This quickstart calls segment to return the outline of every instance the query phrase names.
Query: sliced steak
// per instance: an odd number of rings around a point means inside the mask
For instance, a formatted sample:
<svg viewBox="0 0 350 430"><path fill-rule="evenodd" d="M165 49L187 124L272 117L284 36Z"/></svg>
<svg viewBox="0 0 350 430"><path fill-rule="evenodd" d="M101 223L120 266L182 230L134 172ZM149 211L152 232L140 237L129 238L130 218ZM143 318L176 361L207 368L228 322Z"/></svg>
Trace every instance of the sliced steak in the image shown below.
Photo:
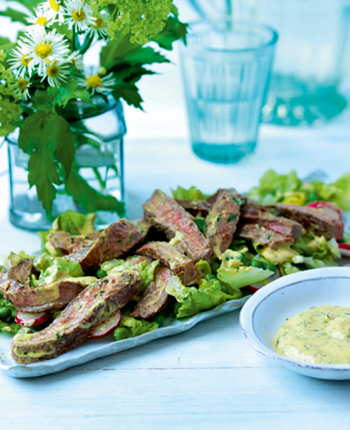
<svg viewBox="0 0 350 430"><path fill-rule="evenodd" d="M166 267L162 265L158 265L156 269L154 279L144 292L140 301L139 301L130 315L131 317L138 318L149 318L153 316L158 312L162 310L166 305L169 297L165 290L169 279L172 276L174 276L170 270Z"/></svg>
<svg viewBox="0 0 350 430"><path fill-rule="evenodd" d="M22 288L29 287L30 280L30 276L32 272L34 259L30 258L25 258L11 252L8 258L7 262L3 268L0 273L0 290L4 292L8 291L13 286L18 284L17 288Z"/></svg>
<svg viewBox="0 0 350 430"><path fill-rule="evenodd" d="M302 225L297 222L287 218L283 217L278 217L268 212L262 211L259 207L255 206L246 205L242 208L241 215L241 219L247 222L256 223L267 228L268 229L287 237L292 237L296 242L302 234Z"/></svg>
<svg viewBox="0 0 350 430"><path fill-rule="evenodd" d="M80 263L84 271L92 271L97 269L102 263L122 256L132 249L135 246L144 240L148 232L149 225L145 223L141 225L135 224L125 219L121 219L108 227L102 232L97 240L91 245L81 249L80 251L69 255L64 258Z"/></svg>
<svg viewBox="0 0 350 430"><path fill-rule="evenodd" d="M4 298L12 302L17 309L22 312L29 312L36 313L46 311L50 311L54 312L63 308L82 292L82 290L90 284L85 284L71 281L71 277L69 281L65 280L55 282L49 285L43 285L30 288L21 286L21 285L15 282L12 283L10 288L4 294Z"/></svg>
<svg viewBox="0 0 350 430"><path fill-rule="evenodd" d="M97 240L101 233L102 232L96 232L85 235L71 235L68 233L63 231L53 230L47 237L47 241L55 248L60 250L64 254L69 254L80 251L82 248L87 247L93 244Z"/></svg>
<svg viewBox="0 0 350 430"><path fill-rule="evenodd" d="M239 228L236 235L241 238L249 239L259 244L263 245L267 245L273 248L279 244L284 243L288 243L293 244L294 242L293 238L283 236L275 232L257 224L249 223Z"/></svg>
<svg viewBox="0 0 350 430"><path fill-rule="evenodd" d="M337 240L343 240L344 225L333 217L314 208L308 207L302 207L297 205L277 203L273 205L267 205L266 208L280 215L293 220L301 224L306 229L318 236L325 236L328 240L334 237Z"/></svg>
<svg viewBox="0 0 350 430"><path fill-rule="evenodd" d="M161 191L157 189L148 201L143 205L145 217L154 227L165 232L168 238L174 238L177 232L182 233L182 241L186 246L186 253L189 258L196 262L202 259L209 261L211 254L211 249L208 242L200 231L188 212L173 199Z"/></svg>
<svg viewBox="0 0 350 430"><path fill-rule="evenodd" d="M204 232L213 250L213 258L214 260L229 248L236 230L240 215L241 205L241 199L234 189L229 189L225 190L222 190L218 193L217 198L210 211L205 223Z"/></svg>
<svg viewBox="0 0 350 430"><path fill-rule="evenodd" d="M136 251L137 254L146 256L155 259L159 259L162 264L172 270L181 280L185 286L191 285L197 282L201 279L201 275L194 262L166 242L149 242Z"/></svg>
<svg viewBox="0 0 350 430"><path fill-rule="evenodd" d="M35 334L17 334L14 338L12 344L12 357L19 363L26 364L53 359L73 349L85 341L90 333L100 324L106 321L110 316L127 303L138 293L141 283L141 278L136 270L128 270L102 279L80 293L55 320L52 324L45 329Z"/></svg>
<svg viewBox="0 0 350 430"><path fill-rule="evenodd" d="M202 215L206 216L209 212L211 208L212 204L210 203L206 200L191 200L193 201L185 200L176 200L179 205L180 205L189 212L194 215L198 215L198 213L202 213Z"/></svg>

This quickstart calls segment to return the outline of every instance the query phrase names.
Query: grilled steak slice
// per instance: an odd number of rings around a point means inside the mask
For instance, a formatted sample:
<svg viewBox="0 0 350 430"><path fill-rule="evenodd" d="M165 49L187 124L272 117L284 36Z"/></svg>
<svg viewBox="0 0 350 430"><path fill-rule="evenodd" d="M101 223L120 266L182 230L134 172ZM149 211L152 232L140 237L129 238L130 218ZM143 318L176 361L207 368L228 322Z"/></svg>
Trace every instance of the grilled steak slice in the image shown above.
<svg viewBox="0 0 350 430"><path fill-rule="evenodd" d="M288 243L293 244L294 242L293 238L283 236L275 232L257 224L248 223L242 226L237 232L237 236L245 239L249 239L259 244L271 246L269 247L273 248L281 243Z"/></svg>
<svg viewBox="0 0 350 430"><path fill-rule="evenodd" d="M256 206L245 205L242 209L241 213L241 217L244 221L252 223L256 223L267 228L268 229L287 237L292 237L296 242L302 234L302 225L295 221L282 217L278 217L268 212L265 212L261 210Z"/></svg>
<svg viewBox="0 0 350 430"><path fill-rule="evenodd" d="M206 236L212 248L214 259L227 250L232 242L233 236L236 230L240 214L241 207L240 204L242 202L240 198L237 194L234 189L227 189L219 192L216 200L212 207L206 220L206 224L204 230Z"/></svg>
<svg viewBox="0 0 350 430"><path fill-rule="evenodd" d="M85 235L77 235L75 236L63 231L53 230L47 237L48 242L55 248L60 250L64 254L69 254L80 251L83 248L92 245L96 240L100 236L101 232L96 232Z"/></svg>
<svg viewBox="0 0 350 430"><path fill-rule="evenodd" d="M137 254L147 256L153 259L159 259L162 264L172 270L181 280L185 286L191 285L197 282L201 279L201 275L194 262L166 242L149 242L136 251Z"/></svg>
<svg viewBox="0 0 350 430"><path fill-rule="evenodd" d="M8 258L7 262L3 268L0 273L0 290L5 292L15 286L18 288L22 288L29 287L30 277L33 267L33 263L34 259L30 258L25 258L11 252Z"/></svg>
<svg viewBox="0 0 350 430"><path fill-rule="evenodd" d="M191 200L193 201L187 200L176 200L179 205L180 205L189 212L194 215L197 215L200 211L204 216L208 214L211 208L212 204L210 203L206 200Z"/></svg>
<svg viewBox="0 0 350 430"><path fill-rule="evenodd" d="M308 207L303 207L292 204L285 204L280 203L266 206L267 209L285 217L293 220L301 224L306 229L318 236L325 236L328 240L334 237L338 240L342 240L343 236L344 226L342 223L331 216L314 208Z"/></svg>
<svg viewBox="0 0 350 430"><path fill-rule="evenodd" d="M168 238L173 238L179 231L182 235L182 240L186 247L186 253L189 258L196 262L202 259L210 261L211 249L209 243L202 234L188 212L178 204L175 200L168 196L160 190L156 190L148 201L143 205L145 217L153 226L160 230L164 230Z"/></svg>
<svg viewBox="0 0 350 430"><path fill-rule="evenodd" d="M135 224L125 219L122 219L112 224L102 232L98 239L90 246L83 248L78 252L69 255L64 258L74 261L78 261L81 265L84 271L91 271L96 269L104 262L120 257L129 251L136 245L143 241L147 234L149 228L148 224L143 223L143 225Z"/></svg>
<svg viewBox="0 0 350 430"><path fill-rule="evenodd" d="M12 302L17 309L22 312L28 312L37 313L45 311L51 311L53 312L62 309L76 297L80 294L80 293L88 284L80 283L69 280L62 280L49 285L43 285L30 288L24 287L17 283L12 283L11 288L4 294L4 298Z"/></svg>
<svg viewBox="0 0 350 430"><path fill-rule="evenodd" d="M162 310L166 306L168 299L168 295L165 290L167 285L168 279L173 275L171 271L166 267L162 265L158 265L156 269L154 279L144 292L140 301L139 301L130 315L131 317L138 318L149 318L153 316L158 312Z"/></svg>
<svg viewBox="0 0 350 430"><path fill-rule="evenodd" d="M137 271L129 270L102 279L80 293L55 320L52 324L45 329L35 334L15 335L12 344L12 356L18 363L27 364L52 359L71 350L85 341L90 333L101 323L105 322L108 318L132 299L138 293L141 283L141 278Z"/></svg>

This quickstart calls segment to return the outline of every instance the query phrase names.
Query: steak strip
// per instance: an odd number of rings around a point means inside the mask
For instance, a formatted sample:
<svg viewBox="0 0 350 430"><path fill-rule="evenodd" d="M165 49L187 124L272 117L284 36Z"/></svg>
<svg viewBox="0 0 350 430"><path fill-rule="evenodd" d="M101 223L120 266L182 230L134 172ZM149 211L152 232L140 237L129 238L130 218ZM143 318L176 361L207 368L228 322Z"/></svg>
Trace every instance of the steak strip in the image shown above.
<svg viewBox="0 0 350 430"><path fill-rule="evenodd" d="M3 268L0 272L0 289L5 295L7 290L11 290L13 288L28 288L30 283L30 276L32 272L34 259L30 258L25 258L11 252L8 258L7 262Z"/></svg>
<svg viewBox="0 0 350 430"><path fill-rule="evenodd" d="M242 209L241 214L241 219L247 222L252 223L256 223L283 236L292 237L296 242L302 234L302 225L295 221L282 217L278 217L268 212L265 212L261 210L256 206L245 205Z"/></svg>
<svg viewBox="0 0 350 430"><path fill-rule="evenodd" d="M134 309L129 316L136 318L149 318L153 316L158 312L162 310L166 305L168 301L168 294L166 293L166 289L167 283L170 277L173 276L172 272L166 267L160 264L156 268L154 279L147 288L144 292L141 299L137 304Z"/></svg>
<svg viewBox="0 0 350 430"><path fill-rule="evenodd" d="M302 207L297 205L277 203L273 205L267 205L266 208L280 215L293 220L301 224L306 229L318 236L324 236L328 240L334 237L337 240L343 240L344 225L333 217L314 208L308 207Z"/></svg>
<svg viewBox="0 0 350 430"><path fill-rule="evenodd" d="M199 230L192 218L190 214L173 199L159 190L155 190L150 199L143 205L145 218L148 221L159 230L164 231L169 239L174 238L177 232L182 233L182 240L186 247L186 254L192 261L196 262L202 259L209 261L211 254L211 249L208 242Z"/></svg>
<svg viewBox="0 0 350 430"><path fill-rule="evenodd" d="M259 244L263 245L267 245L273 248L282 243L288 243L293 244L294 242L293 238L283 236L275 232L257 224L248 223L239 228L237 232L237 236L245 239L249 239Z"/></svg>
<svg viewBox="0 0 350 430"><path fill-rule="evenodd" d="M205 216L208 214L212 206L213 205L206 200L191 200L193 201L187 200L176 200L176 202L189 212L194 215L196 215L200 212L201 213Z"/></svg>
<svg viewBox="0 0 350 430"><path fill-rule="evenodd" d="M54 321L51 325L36 334L17 334L14 338L12 344L12 358L21 364L28 364L55 358L73 349L85 341L90 333L100 324L105 322L108 318L132 299L138 293L141 283L141 278L136 270L129 270L102 279L80 293Z"/></svg>
<svg viewBox="0 0 350 430"><path fill-rule="evenodd" d="M50 285L42 285L30 288L26 288L13 281L11 287L4 295L5 298L13 303L17 310L22 312L37 313L45 311L50 311L54 312L63 308L81 293L80 292L89 284L73 282L70 277L70 280L57 281Z"/></svg>
<svg viewBox="0 0 350 430"><path fill-rule="evenodd" d="M135 224L125 219L122 219L112 224L103 231L99 237L91 246L84 248L80 251L69 255L64 258L81 263L83 271L92 271L97 269L102 263L122 256L125 254L135 246L144 240L148 232L150 226L144 222L142 225Z"/></svg>
<svg viewBox="0 0 350 430"><path fill-rule="evenodd" d="M206 219L206 223L204 228L204 232L213 250L213 258L214 260L227 250L231 244L233 239L233 236L236 230L240 215L242 200L234 189L229 189L225 190L222 190L218 193L217 198L210 211Z"/></svg>
<svg viewBox="0 0 350 430"><path fill-rule="evenodd" d="M65 255L80 251L83 248L92 245L98 238L101 234L101 232L96 232L85 235L72 235L68 233L63 231L53 230L47 237L47 241L55 248L60 250Z"/></svg>
<svg viewBox="0 0 350 430"><path fill-rule="evenodd" d="M147 256L153 259L159 259L161 263L177 275L185 286L191 285L197 282L201 279L201 275L194 262L166 242L149 242L136 251L136 254Z"/></svg>

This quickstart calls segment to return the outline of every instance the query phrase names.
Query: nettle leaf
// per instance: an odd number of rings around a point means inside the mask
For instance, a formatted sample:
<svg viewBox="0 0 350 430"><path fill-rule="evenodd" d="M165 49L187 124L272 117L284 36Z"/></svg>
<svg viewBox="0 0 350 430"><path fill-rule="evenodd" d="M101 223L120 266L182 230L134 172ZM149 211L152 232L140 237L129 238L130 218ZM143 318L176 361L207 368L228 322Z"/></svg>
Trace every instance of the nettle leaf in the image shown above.
<svg viewBox="0 0 350 430"><path fill-rule="evenodd" d="M124 61L130 64L130 65L147 64L159 63L170 62L166 57L152 48L148 47L142 48L124 57Z"/></svg>
<svg viewBox="0 0 350 430"><path fill-rule="evenodd" d="M186 37L188 24L183 24L185 23L180 22L176 15L169 17L164 28L153 40L155 42L161 47L167 50L172 50L172 43L177 40L182 39L186 45Z"/></svg>
<svg viewBox="0 0 350 430"><path fill-rule="evenodd" d="M19 147L30 156L28 167L29 172L28 177L30 187L36 186L38 197L48 215L51 215L53 201L56 195L56 189L54 184L59 185L61 182L59 173L62 165L66 179L70 175L75 153L74 140L74 135L71 130L67 121L62 117L51 111L42 110L34 113L26 118L20 131L19 140Z"/></svg>
<svg viewBox="0 0 350 430"><path fill-rule="evenodd" d="M1 11L0 12L0 16L8 17L9 18L14 22L19 22L23 24L28 25L28 21L26 19L29 15L19 11L9 8L5 9L7 10Z"/></svg>
<svg viewBox="0 0 350 430"><path fill-rule="evenodd" d="M64 108L71 99L81 99L92 106L95 106L91 100L91 96L89 92L85 89L79 87L77 82L72 75L70 76L65 83L62 83L60 88L53 87L49 87L44 91L36 90L34 98L36 108L40 110L49 110L54 111L55 106L63 107Z"/></svg>
<svg viewBox="0 0 350 430"><path fill-rule="evenodd" d="M99 192L90 186L84 178L79 174L78 170L75 166L72 170L70 175L66 181L66 192L73 197L74 201L87 211L92 212L97 210L101 210L115 212L120 216L125 215L125 205L123 202L119 202L114 196L104 195Z"/></svg>
<svg viewBox="0 0 350 430"><path fill-rule="evenodd" d="M122 82L116 86L112 93L115 99L118 100L122 97L128 104L140 109L143 110L141 104L143 100L139 93L139 90L135 84L126 82Z"/></svg>
<svg viewBox="0 0 350 430"><path fill-rule="evenodd" d="M124 63L124 58L130 55L141 48L140 44L130 42L130 35L124 35L123 31L119 31L117 36L116 32L114 40L109 40L105 47L102 48L100 56L100 64L104 67L109 71L115 66L119 64Z"/></svg>
<svg viewBox="0 0 350 430"><path fill-rule="evenodd" d="M67 82L61 84L59 91L58 99L59 103L59 106L64 107L66 106L69 100L78 98L81 99L92 106L94 106L93 101L92 103L90 93L86 89L79 87L77 82L72 75L71 77L68 78Z"/></svg>

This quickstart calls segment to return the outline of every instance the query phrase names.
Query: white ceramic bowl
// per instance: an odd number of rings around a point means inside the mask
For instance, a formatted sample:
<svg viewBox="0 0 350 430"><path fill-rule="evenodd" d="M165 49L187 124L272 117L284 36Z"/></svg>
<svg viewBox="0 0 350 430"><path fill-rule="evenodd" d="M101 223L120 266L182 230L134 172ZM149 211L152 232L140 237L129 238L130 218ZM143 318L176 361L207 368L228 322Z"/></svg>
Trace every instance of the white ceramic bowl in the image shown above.
<svg viewBox="0 0 350 430"><path fill-rule="evenodd" d="M253 347L259 352L272 359L277 360L293 371L312 377L324 379L343 380L350 380L350 365L337 365L315 364L296 360L288 358L275 352L272 343L273 337L280 325L285 322L287 318L294 316L312 306L331 305L350 307L350 267L334 267L330 268L315 269L282 277L256 292L247 302L242 309L240 316L240 324L244 334Z"/></svg>

